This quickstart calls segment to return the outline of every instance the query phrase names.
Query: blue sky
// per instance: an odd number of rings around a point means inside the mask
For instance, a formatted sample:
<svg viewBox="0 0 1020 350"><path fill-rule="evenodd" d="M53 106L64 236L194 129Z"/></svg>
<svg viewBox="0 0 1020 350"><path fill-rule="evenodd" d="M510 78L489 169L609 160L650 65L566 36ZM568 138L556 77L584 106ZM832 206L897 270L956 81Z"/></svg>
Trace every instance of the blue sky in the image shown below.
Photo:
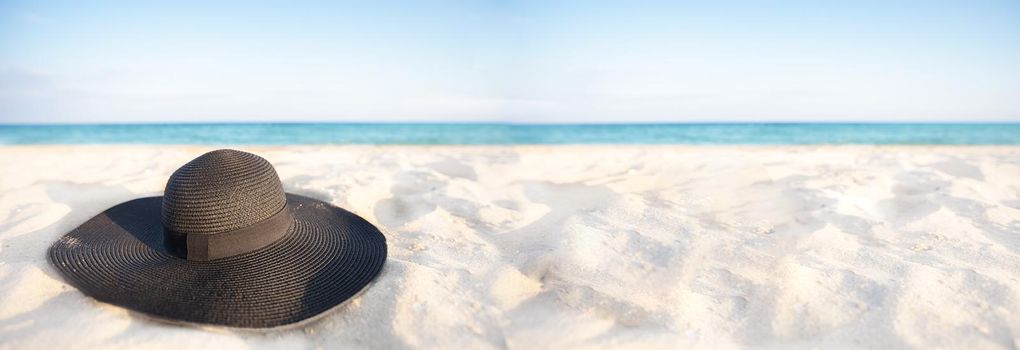
<svg viewBox="0 0 1020 350"><path fill-rule="evenodd" d="M218 2L212 7L204 1L0 1L0 122L375 121L641 122L742 121L1020 121L1020 1L867 1L441 1L342 1Z"/></svg>

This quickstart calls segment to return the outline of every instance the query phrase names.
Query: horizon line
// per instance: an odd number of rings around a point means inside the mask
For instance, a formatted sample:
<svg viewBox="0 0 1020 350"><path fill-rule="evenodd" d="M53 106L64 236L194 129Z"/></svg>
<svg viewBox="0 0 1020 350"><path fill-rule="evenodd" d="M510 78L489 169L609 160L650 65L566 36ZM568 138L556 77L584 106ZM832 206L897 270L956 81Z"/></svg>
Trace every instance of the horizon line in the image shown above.
<svg viewBox="0 0 1020 350"><path fill-rule="evenodd" d="M803 125L813 124L836 125L994 125L998 124L1005 125L1020 124L1020 120L1016 121L989 120L967 121L957 121L953 120L941 121L907 120L865 121L802 121L798 120L756 121L726 120L728 121L686 121L678 122L674 121L664 122L640 121L636 122L618 121L576 122L571 123L559 122L507 122L485 121L333 121L194 121L168 122L161 121L125 122L95 122L91 123L71 122L0 122L0 127L49 127L72 126L177 126L200 125L411 125L434 126L449 125L538 126L611 126L618 125L641 126L702 125Z"/></svg>

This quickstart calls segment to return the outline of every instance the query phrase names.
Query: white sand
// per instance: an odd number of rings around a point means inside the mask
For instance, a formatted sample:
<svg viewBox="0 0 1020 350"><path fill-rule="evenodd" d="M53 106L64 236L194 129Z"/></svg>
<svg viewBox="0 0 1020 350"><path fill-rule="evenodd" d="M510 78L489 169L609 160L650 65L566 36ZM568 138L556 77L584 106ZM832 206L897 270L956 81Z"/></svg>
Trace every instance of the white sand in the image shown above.
<svg viewBox="0 0 1020 350"><path fill-rule="evenodd" d="M1020 346L1020 147L694 147L684 146L516 147L246 147L274 163L288 191L324 199L361 215L378 225L388 238L390 258L377 282L357 299L302 328L266 333L169 325L87 298L61 280L45 260L45 251L58 237L108 207L136 197L160 194L168 175L179 165L212 148L191 146L0 147L0 349L145 348L387 347L474 348L730 347L1013 348Z"/></svg>

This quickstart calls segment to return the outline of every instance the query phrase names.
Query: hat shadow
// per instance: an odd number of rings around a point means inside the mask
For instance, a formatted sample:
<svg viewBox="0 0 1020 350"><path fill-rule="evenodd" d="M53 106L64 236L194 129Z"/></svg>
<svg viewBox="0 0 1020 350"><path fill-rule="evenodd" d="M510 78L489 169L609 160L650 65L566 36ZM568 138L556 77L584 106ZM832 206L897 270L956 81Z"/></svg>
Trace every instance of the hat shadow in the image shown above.
<svg viewBox="0 0 1020 350"><path fill-rule="evenodd" d="M162 202L162 196L147 197L131 200L111 208L102 214L110 223L120 228L151 249L162 253L171 254L164 242L162 225L160 221Z"/></svg>

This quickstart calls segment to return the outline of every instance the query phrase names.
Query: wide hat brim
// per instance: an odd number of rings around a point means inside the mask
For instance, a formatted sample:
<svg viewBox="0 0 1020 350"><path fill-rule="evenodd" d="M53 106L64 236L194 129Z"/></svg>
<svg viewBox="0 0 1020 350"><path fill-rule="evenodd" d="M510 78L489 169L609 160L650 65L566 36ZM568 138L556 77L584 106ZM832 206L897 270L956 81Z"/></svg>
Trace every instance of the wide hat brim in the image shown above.
<svg viewBox="0 0 1020 350"><path fill-rule="evenodd" d="M210 261L190 261L170 254L164 246L163 229L160 220L162 197L150 197L133 200L115 206L94 217L61 238L49 250L49 260L67 280L85 294L98 300L168 320L248 328L275 327L299 322L321 314L355 296L381 272L387 253L385 237L375 226L355 214L321 201L288 193L286 197L293 222L285 235L270 245L248 253Z"/></svg>

